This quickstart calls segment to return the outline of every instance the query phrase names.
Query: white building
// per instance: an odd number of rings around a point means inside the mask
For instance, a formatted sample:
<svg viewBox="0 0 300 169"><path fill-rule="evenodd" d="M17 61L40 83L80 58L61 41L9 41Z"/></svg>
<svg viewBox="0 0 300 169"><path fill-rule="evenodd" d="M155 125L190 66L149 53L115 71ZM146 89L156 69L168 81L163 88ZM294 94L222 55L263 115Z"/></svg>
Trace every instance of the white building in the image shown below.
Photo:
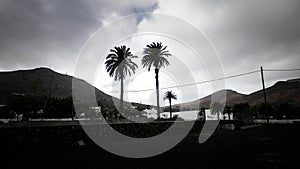
<svg viewBox="0 0 300 169"><path fill-rule="evenodd" d="M229 116L230 116L230 120L234 119L233 118L233 114L231 113L232 114L227 114L223 115L221 112L214 114L212 114L211 109L206 109L205 112L206 120L218 120L218 116L219 114L219 119L222 120L229 120Z"/></svg>

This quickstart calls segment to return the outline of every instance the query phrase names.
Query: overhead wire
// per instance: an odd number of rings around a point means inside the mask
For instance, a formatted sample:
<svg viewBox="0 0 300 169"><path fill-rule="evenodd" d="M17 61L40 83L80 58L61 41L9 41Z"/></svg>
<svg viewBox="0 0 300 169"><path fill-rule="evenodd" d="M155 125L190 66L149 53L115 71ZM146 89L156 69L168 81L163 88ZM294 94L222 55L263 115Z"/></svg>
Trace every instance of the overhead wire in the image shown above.
<svg viewBox="0 0 300 169"><path fill-rule="evenodd" d="M255 73L260 72L260 70L256 70L248 72L238 74L225 77L214 79L203 81L195 82L193 83L178 85L165 87L159 88L163 90L166 89L170 89L174 88L185 87L189 86L202 84L214 82L222 80L230 79L235 78L242 76L244 76ZM139 90L133 90L125 91L128 93L145 92L148 91L156 90L154 89L143 89ZM118 91L110 91L112 92L108 92L111 93L120 92Z"/></svg>
<svg viewBox="0 0 300 169"><path fill-rule="evenodd" d="M231 79L243 76L249 75L255 73L259 72L262 70L253 70L255 71L246 72L234 75L224 77L220 78L214 79L203 81L202 81L191 83L179 85L177 85L165 87L159 88L163 90L168 89L183 87L185 87L189 86L202 84L214 82L222 80ZM296 68L294 69L265 69L262 71L266 72L279 72L296 71L300 71L300 69ZM156 90L152 88L150 89L132 90L126 91L127 93L131 93L144 92ZM110 93L115 93L120 91L110 91L112 92L107 92Z"/></svg>

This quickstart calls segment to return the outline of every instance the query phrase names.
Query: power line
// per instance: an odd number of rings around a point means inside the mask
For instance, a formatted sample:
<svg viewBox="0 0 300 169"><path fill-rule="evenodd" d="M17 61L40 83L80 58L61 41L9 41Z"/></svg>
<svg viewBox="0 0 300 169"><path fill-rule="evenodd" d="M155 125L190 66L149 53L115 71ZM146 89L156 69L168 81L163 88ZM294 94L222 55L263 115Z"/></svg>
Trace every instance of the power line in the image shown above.
<svg viewBox="0 0 300 169"><path fill-rule="evenodd" d="M252 74L258 72L259 72L259 70L255 70L255 71L248 72L235 75L225 77L216 79L209 80L205 81L192 83L183 85L172 86L170 87L160 88L163 89L168 89L173 88L184 87L194 85L203 84L213 82L222 80L235 78L238 77L247 75Z"/></svg>
<svg viewBox="0 0 300 169"><path fill-rule="evenodd" d="M165 87L159 88L162 89L170 89L174 88L185 87L189 86L202 84L209 83L217 81L229 79L236 78L242 76L244 76L255 73L260 72L260 70L255 70L253 71L247 72L235 75L225 77L221 78L215 79L204 81L196 82L187 84L179 85ZM296 68L294 69L265 69L262 71L267 72L281 72L296 71L300 71L300 69ZM132 93L143 92L152 91L156 89L142 89L140 90L135 90L125 91L128 93ZM111 93L115 93L119 91L111 91L113 92L108 92Z"/></svg>
<svg viewBox="0 0 300 169"><path fill-rule="evenodd" d="M209 83L222 80L235 78L237 77L244 76L255 73L260 72L260 70L254 70L256 71L247 72L235 75L225 77L221 78L214 79L205 81L196 82L187 84L172 86L160 88L161 89L168 89L181 87L185 87L189 86L202 84ZM143 89L141 90L134 90L126 91L127 93L142 92L156 90L154 89ZM113 92L108 92L110 93L114 93L119 91L111 91Z"/></svg>
<svg viewBox="0 0 300 169"><path fill-rule="evenodd" d="M300 69L265 69L263 71L275 72L282 71L280 72L294 71L300 71Z"/></svg>

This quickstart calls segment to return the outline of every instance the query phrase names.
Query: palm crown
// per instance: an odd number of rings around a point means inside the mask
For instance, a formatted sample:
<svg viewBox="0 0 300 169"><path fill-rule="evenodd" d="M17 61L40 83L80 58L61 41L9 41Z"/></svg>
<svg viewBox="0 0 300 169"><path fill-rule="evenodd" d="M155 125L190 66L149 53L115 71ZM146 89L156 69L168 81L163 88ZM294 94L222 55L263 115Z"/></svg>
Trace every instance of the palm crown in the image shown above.
<svg viewBox="0 0 300 169"><path fill-rule="evenodd" d="M168 60L164 57L168 57L171 56L171 55L167 49L166 51L167 46L163 46L161 42L156 42L158 43L153 42L152 44L147 45L143 52L144 55L142 59L142 63L143 67L147 67L149 72L152 66L153 66L157 69L159 69L162 67L168 66L169 64Z"/></svg>
<svg viewBox="0 0 300 169"><path fill-rule="evenodd" d="M138 66L130 59L135 58L137 58L137 56L135 56L130 52L130 48L126 48L126 46L122 46L120 47L115 47L115 48L110 50L111 53L106 57L106 63L105 61L107 72L109 73L110 77L114 76L115 81L123 79L129 74L130 76L133 72L134 74L136 69Z"/></svg>
<svg viewBox="0 0 300 169"><path fill-rule="evenodd" d="M165 93L164 100L169 99L173 99L177 100L177 95L175 95L172 91L168 91Z"/></svg>

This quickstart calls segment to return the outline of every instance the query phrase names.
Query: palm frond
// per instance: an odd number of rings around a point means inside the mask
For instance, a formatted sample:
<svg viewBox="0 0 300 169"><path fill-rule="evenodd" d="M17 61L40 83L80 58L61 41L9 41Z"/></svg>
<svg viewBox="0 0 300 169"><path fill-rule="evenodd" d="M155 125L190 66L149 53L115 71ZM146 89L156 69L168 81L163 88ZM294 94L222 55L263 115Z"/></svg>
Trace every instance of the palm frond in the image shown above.
<svg viewBox="0 0 300 169"><path fill-rule="evenodd" d="M116 81L126 77L126 75L132 75L132 73L135 73L135 69L139 66L130 59L135 58L137 58L137 56L135 56L130 52L130 48L128 48L124 45L121 46L117 46L113 48L115 49L110 49L110 53L108 54L106 58L105 65L106 69L109 74L110 77L114 76L114 80Z"/></svg>
<svg viewBox="0 0 300 169"><path fill-rule="evenodd" d="M150 71L152 64L155 68L159 68L158 69L162 67L168 66L169 64L168 60L164 57L168 57L171 56L171 55L167 49L166 51L167 46L163 46L161 42L153 42L150 44L146 45L146 48L144 48L142 62L143 67L147 67L148 69L148 71Z"/></svg>
<svg viewBox="0 0 300 169"><path fill-rule="evenodd" d="M177 95L175 94L171 91L167 91L167 93L166 91L163 99L165 100L168 99L172 99L177 100Z"/></svg>

